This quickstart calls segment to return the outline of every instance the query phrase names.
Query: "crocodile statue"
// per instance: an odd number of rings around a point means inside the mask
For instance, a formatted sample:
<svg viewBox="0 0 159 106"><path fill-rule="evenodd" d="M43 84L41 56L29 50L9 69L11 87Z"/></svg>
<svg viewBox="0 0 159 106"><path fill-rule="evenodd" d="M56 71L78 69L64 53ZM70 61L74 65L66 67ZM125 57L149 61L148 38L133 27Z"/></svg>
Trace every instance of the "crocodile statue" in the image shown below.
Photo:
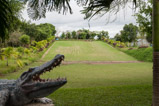
<svg viewBox="0 0 159 106"><path fill-rule="evenodd" d="M45 103L49 103L52 102L51 99L46 98L45 96L47 96L53 92L55 91L66 83L68 83L67 82L66 78L48 79L41 79L40 76L46 72L51 70L57 66L60 66L61 63L64 59L64 55L61 55L59 54L55 56L55 58L48 62L38 67L30 68L25 72L16 80L0 80L0 106L24 106L24 105L32 103L34 101Z"/></svg>

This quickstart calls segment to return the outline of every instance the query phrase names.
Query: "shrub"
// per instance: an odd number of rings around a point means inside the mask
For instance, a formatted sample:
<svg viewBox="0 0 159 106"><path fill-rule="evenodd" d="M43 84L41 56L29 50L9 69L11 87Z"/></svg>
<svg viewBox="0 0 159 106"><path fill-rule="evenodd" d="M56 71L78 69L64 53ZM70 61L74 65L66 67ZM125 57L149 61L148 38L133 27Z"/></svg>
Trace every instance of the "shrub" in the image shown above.
<svg viewBox="0 0 159 106"><path fill-rule="evenodd" d="M18 47L17 50L18 52L23 54L24 52L24 48L22 47Z"/></svg>
<svg viewBox="0 0 159 106"><path fill-rule="evenodd" d="M22 35L19 39L22 45L26 46L27 45L30 43L30 37L27 35Z"/></svg>

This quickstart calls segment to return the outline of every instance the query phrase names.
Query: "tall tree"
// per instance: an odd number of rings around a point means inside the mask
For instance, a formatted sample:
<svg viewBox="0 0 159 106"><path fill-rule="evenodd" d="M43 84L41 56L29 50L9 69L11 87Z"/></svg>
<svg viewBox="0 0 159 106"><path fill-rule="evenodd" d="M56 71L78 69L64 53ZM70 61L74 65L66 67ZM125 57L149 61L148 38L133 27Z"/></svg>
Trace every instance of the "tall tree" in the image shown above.
<svg viewBox="0 0 159 106"><path fill-rule="evenodd" d="M153 58L153 106L159 106L159 0L153 0L153 47L154 51Z"/></svg>
<svg viewBox="0 0 159 106"><path fill-rule="evenodd" d="M1 19L0 24L0 37L2 40L3 41L7 38L8 38L9 33L14 29L17 28L18 23L20 23L19 20L19 19L21 15L21 13L20 15L22 8L23 10L23 3L18 1L19 0L0 0L0 21ZM15 26L16 24L16 28Z"/></svg>
<svg viewBox="0 0 159 106"><path fill-rule="evenodd" d="M121 38L123 42L135 42L135 41L137 37L138 30L137 26L136 26L131 23L129 24L127 26L127 24L124 26L122 31L121 32Z"/></svg>
<svg viewBox="0 0 159 106"><path fill-rule="evenodd" d="M139 24L139 28L141 33L145 33L146 34L146 38L149 43L152 43L152 0L148 0L148 1L143 0L141 4L141 8L139 10L135 15L137 23Z"/></svg>

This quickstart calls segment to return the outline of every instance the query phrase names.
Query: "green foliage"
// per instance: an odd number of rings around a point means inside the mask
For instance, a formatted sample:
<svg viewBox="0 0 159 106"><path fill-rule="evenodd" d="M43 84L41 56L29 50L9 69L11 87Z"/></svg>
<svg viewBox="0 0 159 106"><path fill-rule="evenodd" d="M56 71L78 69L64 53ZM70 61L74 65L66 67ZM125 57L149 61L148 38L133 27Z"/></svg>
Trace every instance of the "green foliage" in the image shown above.
<svg viewBox="0 0 159 106"><path fill-rule="evenodd" d="M132 56L140 61L152 62L153 54L152 55L153 50L150 46L149 48L142 48L138 49L126 50L121 50L123 51L131 56Z"/></svg>
<svg viewBox="0 0 159 106"><path fill-rule="evenodd" d="M31 40L42 41L40 40L45 40L51 37L52 36L54 36L56 32L55 28L56 27L51 24L47 23L46 23L38 25L32 24L29 22L22 21L24 22L22 22L21 31L22 31L26 34L30 36Z"/></svg>
<svg viewBox="0 0 159 106"><path fill-rule="evenodd" d="M17 50L18 52L23 54L24 52L24 48L22 47L18 47Z"/></svg>
<svg viewBox="0 0 159 106"><path fill-rule="evenodd" d="M118 33L117 33L114 38L115 38L116 41L122 41L121 35Z"/></svg>
<svg viewBox="0 0 159 106"><path fill-rule="evenodd" d="M25 48L24 51L25 54L27 54L27 56L30 56L31 52L29 49Z"/></svg>
<svg viewBox="0 0 159 106"><path fill-rule="evenodd" d="M1 13L0 18L0 37L2 40L3 42L4 40L9 38L9 33L15 29L18 28L19 23L19 19L21 15L21 13L20 15L22 8L23 10L23 4L20 2L16 0L0 0L0 15Z"/></svg>
<svg viewBox="0 0 159 106"><path fill-rule="evenodd" d="M77 36L76 31L72 31L72 37L73 39L77 39Z"/></svg>
<svg viewBox="0 0 159 106"><path fill-rule="evenodd" d="M138 29L137 26L136 26L131 23L128 25L126 24L123 28L123 30L121 32L121 38L123 42L135 42L135 41L137 38Z"/></svg>
<svg viewBox="0 0 159 106"><path fill-rule="evenodd" d="M66 34L63 32L61 36L62 39L65 39L66 38Z"/></svg>
<svg viewBox="0 0 159 106"><path fill-rule="evenodd" d="M4 60L5 58L5 53L4 55L3 50L0 49L0 60Z"/></svg>
<svg viewBox="0 0 159 106"><path fill-rule="evenodd" d="M72 37L71 38L71 33L70 32L66 32L66 39L71 39Z"/></svg>
<svg viewBox="0 0 159 106"><path fill-rule="evenodd" d="M67 32L63 32L61 36L62 39L94 39L95 35L96 37L97 35L99 40L103 39L103 41L106 37L108 40L109 36L107 31L100 31L94 32L96 31L90 31L86 29L81 29L77 31Z"/></svg>
<svg viewBox="0 0 159 106"><path fill-rule="evenodd" d="M17 59L16 62L17 63L19 67L23 67L24 64L23 63L21 60Z"/></svg>
<svg viewBox="0 0 159 106"><path fill-rule="evenodd" d="M101 40L105 38L109 39L109 35L108 31L101 31L98 35L98 39Z"/></svg>
<svg viewBox="0 0 159 106"><path fill-rule="evenodd" d="M19 39L22 34L23 33L18 30L16 30L10 33L8 41L6 43L9 45L7 46L16 47L20 46L20 40Z"/></svg>
<svg viewBox="0 0 159 106"><path fill-rule="evenodd" d="M22 44L24 45L28 45L30 42L30 37L27 35L22 35L19 39Z"/></svg>
<svg viewBox="0 0 159 106"><path fill-rule="evenodd" d="M36 47L32 46L31 47L30 46L31 52L36 53L38 50Z"/></svg>
<svg viewBox="0 0 159 106"><path fill-rule="evenodd" d="M8 66L9 65L8 61L11 57L12 56L16 55L15 54L15 53L12 47L8 47L4 49L3 48L4 52L3 53L7 59L7 61L6 65Z"/></svg>
<svg viewBox="0 0 159 106"><path fill-rule="evenodd" d="M139 27L141 30L139 31L144 32L146 33L146 38L148 42L152 43L152 0L147 0L149 1L142 0L141 7L139 10L139 12L135 14L136 20L139 25Z"/></svg>

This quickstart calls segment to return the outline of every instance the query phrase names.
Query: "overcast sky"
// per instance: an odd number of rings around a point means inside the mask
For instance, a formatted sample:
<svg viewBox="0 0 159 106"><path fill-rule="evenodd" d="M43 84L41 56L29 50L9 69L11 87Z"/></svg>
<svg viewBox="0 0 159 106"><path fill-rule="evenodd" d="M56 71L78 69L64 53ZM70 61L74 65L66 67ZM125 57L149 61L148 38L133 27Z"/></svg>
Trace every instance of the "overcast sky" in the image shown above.
<svg viewBox="0 0 159 106"><path fill-rule="evenodd" d="M66 15L59 14L55 12L49 12L46 14L46 18L41 19L37 21L35 21L31 20L33 24L34 23L38 24L43 23L49 23L53 24L56 28L57 31L60 32L69 30L69 31L81 29L83 28L88 29L92 31L100 31L104 30L109 32L109 36L112 37L114 37L116 33L118 33L121 29L122 31L123 26L126 24L132 23L136 24L135 18L132 15L134 14L134 10L133 10L130 8L132 4L128 7L119 11L117 15L112 15L110 16L110 20L116 19L114 18L117 17L117 19L113 22L111 22L107 23L108 17L109 16L108 14L104 16L101 18L92 19L89 23L90 23L90 27L89 28L88 21L89 20L84 20L84 15L80 13L80 10L82 10L82 7L77 6L74 0L72 0L72 2L70 4L72 8L73 12L73 14L69 14L69 13ZM23 18L27 20L30 20L27 13L26 8L23 12Z"/></svg>

